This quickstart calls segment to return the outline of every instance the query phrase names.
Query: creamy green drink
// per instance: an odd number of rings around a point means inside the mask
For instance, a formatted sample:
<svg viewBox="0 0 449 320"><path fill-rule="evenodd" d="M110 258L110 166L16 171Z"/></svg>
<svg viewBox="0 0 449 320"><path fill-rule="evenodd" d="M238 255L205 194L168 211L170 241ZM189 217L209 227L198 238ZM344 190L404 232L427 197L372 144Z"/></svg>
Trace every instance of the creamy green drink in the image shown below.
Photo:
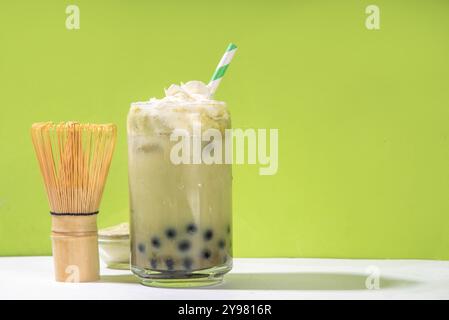
<svg viewBox="0 0 449 320"><path fill-rule="evenodd" d="M165 98L133 103L128 116L128 142L131 221L131 268L144 284L159 286L184 286L205 285L219 282L224 274L230 270L232 265L231 230L231 217L232 203L231 199L232 181L231 164L224 164L225 160L206 163L201 159L201 154L195 156L195 143L204 151L210 150L213 143L221 142L224 149L224 141L201 140L201 136L212 129L224 140L226 129L230 128L230 117L225 103L209 99L209 88L200 81L192 81L180 86L174 85L167 89ZM181 139L179 133L183 135L184 140ZM186 147L181 150L180 145Z"/></svg>

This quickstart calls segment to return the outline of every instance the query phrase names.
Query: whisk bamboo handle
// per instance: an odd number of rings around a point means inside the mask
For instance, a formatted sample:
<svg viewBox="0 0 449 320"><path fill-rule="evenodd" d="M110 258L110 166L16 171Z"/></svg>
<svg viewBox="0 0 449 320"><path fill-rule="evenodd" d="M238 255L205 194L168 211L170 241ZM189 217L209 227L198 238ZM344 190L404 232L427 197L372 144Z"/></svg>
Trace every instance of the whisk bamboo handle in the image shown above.
<svg viewBox="0 0 449 320"><path fill-rule="evenodd" d="M99 263L98 246L97 219L97 215L81 216L60 216L52 215L52 242L56 281L63 282L90 282L99 280Z"/></svg>

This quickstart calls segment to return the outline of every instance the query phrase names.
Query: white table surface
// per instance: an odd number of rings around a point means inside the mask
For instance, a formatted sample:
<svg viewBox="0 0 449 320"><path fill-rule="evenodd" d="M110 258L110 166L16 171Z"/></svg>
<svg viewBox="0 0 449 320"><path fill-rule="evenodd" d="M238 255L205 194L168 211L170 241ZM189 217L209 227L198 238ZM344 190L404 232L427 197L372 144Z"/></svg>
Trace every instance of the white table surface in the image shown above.
<svg viewBox="0 0 449 320"><path fill-rule="evenodd" d="M100 281L93 283L58 283L53 280L53 266L51 257L1 257L0 262L0 299L198 299L202 300L211 299L386 299L449 299L449 261L407 260L354 260L330 259L235 259L233 271L226 276L224 283L213 287L189 289L171 289L151 288L140 285L135 277L128 271L110 270L102 267ZM380 274L380 288L375 289L375 274ZM366 284L367 280L372 289L367 289Z"/></svg>

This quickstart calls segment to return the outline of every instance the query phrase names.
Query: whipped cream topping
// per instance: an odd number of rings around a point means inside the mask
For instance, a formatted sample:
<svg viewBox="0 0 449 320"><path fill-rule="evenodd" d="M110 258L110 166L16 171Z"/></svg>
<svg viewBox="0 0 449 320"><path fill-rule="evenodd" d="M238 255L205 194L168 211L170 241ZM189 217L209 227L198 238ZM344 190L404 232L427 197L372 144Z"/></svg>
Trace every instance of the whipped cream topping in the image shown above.
<svg viewBox="0 0 449 320"><path fill-rule="evenodd" d="M200 81L190 81L186 83L181 83L181 85L172 84L168 89L165 89L165 93L166 97L163 99L170 100L177 100L196 101L209 100L211 93L209 87Z"/></svg>
<svg viewBox="0 0 449 320"><path fill-rule="evenodd" d="M148 101L145 101L132 103L132 106L147 107L169 107L174 105L179 106L180 104L185 105L196 104L200 103L209 104L225 104L219 101L213 100L210 96L211 92L209 87L205 84L203 82L194 80L186 83L181 83L181 85L174 84L170 85L167 89L164 89L165 93L165 97L159 99L157 98L152 98Z"/></svg>
<svg viewBox="0 0 449 320"><path fill-rule="evenodd" d="M128 132L137 134L162 133L166 133L178 128L183 129L192 130L192 126L200 124L203 130L210 128L214 128L222 130L229 126L229 114L225 103L211 99L209 86L200 81L190 81L180 85L173 84L165 90L165 97L160 99L152 98L149 101L132 103L128 118Z"/></svg>

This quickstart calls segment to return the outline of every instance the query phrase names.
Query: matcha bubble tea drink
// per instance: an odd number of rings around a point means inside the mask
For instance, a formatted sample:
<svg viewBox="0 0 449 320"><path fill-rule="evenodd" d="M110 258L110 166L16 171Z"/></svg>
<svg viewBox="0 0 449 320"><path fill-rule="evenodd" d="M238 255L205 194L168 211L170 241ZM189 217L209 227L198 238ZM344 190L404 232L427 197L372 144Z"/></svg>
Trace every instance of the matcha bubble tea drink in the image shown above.
<svg viewBox="0 0 449 320"><path fill-rule="evenodd" d="M236 49L235 45L230 44L210 83L206 85L199 81L191 81L181 85L172 85L165 91L165 97L132 104L128 116L127 128L128 134L128 158L131 220L131 269L143 284L151 286L176 287L184 287L210 285L220 282L224 274L232 269L232 179L231 164L226 164L223 157L222 161L203 161L200 155L205 148L209 148L214 144L204 138L204 134L213 130L222 141L212 141L224 149L225 143L225 130L231 127L230 117L225 103L211 98ZM199 148L200 154L195 154Z"/></svg>

